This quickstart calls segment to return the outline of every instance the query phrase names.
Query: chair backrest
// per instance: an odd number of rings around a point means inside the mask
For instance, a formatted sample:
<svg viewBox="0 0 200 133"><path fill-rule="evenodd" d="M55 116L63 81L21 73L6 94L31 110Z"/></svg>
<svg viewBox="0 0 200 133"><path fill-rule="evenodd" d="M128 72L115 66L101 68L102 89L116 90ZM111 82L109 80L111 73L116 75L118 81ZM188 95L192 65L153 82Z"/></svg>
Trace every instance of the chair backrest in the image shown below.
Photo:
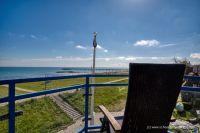
<svg viewBox="0 0 200 133"><path fill-rule="evenodd" d="M185 65L181 64L148 64L134 63L130 63L129 68L129 80L128 93L123 123L122 124L122 133L166 133L174 107L175 107L176 103L180 90L183 78L185 67Z"/></svg>

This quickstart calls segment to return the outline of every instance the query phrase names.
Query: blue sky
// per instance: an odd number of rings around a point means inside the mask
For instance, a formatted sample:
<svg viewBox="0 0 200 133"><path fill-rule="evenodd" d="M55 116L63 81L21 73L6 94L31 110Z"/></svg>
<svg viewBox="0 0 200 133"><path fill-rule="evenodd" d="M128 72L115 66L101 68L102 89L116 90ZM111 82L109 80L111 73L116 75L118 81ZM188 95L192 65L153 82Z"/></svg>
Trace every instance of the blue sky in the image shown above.
<svg viewBox="0 0 200 133"><path fill-rule="evenodd" d="M180 59L186 58L194 64L200 64L200 0L70 0L23 0L0 0L0 7L0 66L70 66L85 66L90 67L92 64L92 49L93 31L98 32L97 39L98 46L97 51L97 66L108 67L128 67L128 62L142 62L165 63L171 63L174 56Z"/></svg>

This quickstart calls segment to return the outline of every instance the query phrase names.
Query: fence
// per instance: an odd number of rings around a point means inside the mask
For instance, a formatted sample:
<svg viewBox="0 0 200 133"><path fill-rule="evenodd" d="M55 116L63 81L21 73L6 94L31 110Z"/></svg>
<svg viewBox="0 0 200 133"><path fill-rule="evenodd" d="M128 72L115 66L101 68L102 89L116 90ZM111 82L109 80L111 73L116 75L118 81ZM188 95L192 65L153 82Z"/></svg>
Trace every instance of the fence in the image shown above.
<svg viewBox="0 0 200 133"><path fill-rule="evenodd" d="M15 101L29 98L51 94L65 91L72 90L80 88L84 88L85 90L85 115L84 113L85 120L84 127L78 131L76 132L83 132L87 133L89 129L98 129L102 127L98 125L88 125L88 114L89 94L89 88L93 86L95 87L112 86L126 86L129 84L115 83L105 83L91 84L90 82L90 78L93 77L103 77L101 78L108 77L128 77L128 75L126 74L116 74L112 75L98 74L94 75L88 74L86 75L76 75L66 76L52 77L30 78L22 79L4 80L0 80L0 85L2 85L7 84L9 87L9 92L7 97L0 98L0 103L3 103L8 102L9 104L9 129L9 133L15 133ZM73 78L85 78L85 83L83 84L81 84L59 88L48 90L40 91L32 93L25 94L19 95L15 95L15 85L18 83L34 82L41 81L57 80L66 79L70 79ZM192 87L184 86L180 89L186 91L191 91L200 92L200 87ZM184 76L184 79L187 80L195 80L200 81L200 77L196 76Z"/></svg>

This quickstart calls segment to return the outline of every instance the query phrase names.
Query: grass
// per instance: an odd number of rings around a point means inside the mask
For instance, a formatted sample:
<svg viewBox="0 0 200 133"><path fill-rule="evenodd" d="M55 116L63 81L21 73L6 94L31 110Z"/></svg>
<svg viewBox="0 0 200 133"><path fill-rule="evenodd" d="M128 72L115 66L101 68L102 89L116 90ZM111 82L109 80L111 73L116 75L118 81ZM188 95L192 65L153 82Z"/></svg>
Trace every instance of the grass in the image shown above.
<svg viewBox="0 0 200 133"><path fill-rule="evenodd" d="M79 78L75 79L69 79L57 80L47 81L46 84L46 89L54 89L56 88L69 86L75 84L83 84L83 80L84 82L83 78ZM45 82L43 81L41 82L32 82L17 84L17 88L18 87L30 90L38 91L45 90Z"/></svg>
<svg viewBox="0 0 200 133"><path fill-rule="evenodd" d="M188 120L192 119L198 116L195 115L195 114L192 110L188 111L183 111L185 112L179 113L175 108L172 115L174 116L174 118L187 121Z"/></svg>
<svg viewBox="0 0 200 133"><path fill-rule="evenodd" d="M85 82L85 78L76 78L74 79L69 79L57 80L47 81L46 84L46 89L53 89L58 88L65 87L77 84L84 84ZM17 87L29 90L38 91L45 90L45 82L43 81L41 82L32 82L16 84ZM97 83L100 83L107 82L123 78L125 77L113 77L99 78L101 77L95 79L96 84ZM3 97L8 96L8 91L7 87L4 86L0 86L0 97ZM16 90L16 94L23 94L28 92L20 91Z"/></svg>
<svg viewBox="0 0 200 133"><path fill-rule="evenodd" d="M50 133L59 131L59 129L63 128L72 123L72 119L67 116L52 100L46 97L44 98L31 100L21 103L17 103L16 106L16 110L21 110L25 113L21 116L16 117L16 133ZM7 124L7 120L5 121L0 121L0 133L6 133L8 130ZM3 106L2 108L1 106L0 114L4 114L7 113L7 106Z"/></svg>
<svg viewBox="0 0 200 133"><path fill-rule="evenodd" d="M99 111L97 107L97 106L101 104L105 106L110 111L120 111L124 108L125 104L125 102L127 95L127 87L96 87L95 90L95 98L94 103L95 111ZM72 105L79 111L82 113L84 113L84 100L83 93L84 95L84 90L78 90L80 91L76 91L73 93L67 93L61 94L61 97L66 101ZM118 82L116 83L127 83L127 80Z"/></svg>
<svg viewBox="0 0 200 133"><path fill-rule="evenodd" d="M75 79L71 79L55 80L47 81L46 84L46 89L56 89L54 88L64 87L76 84L84 84L85 82L85 78L73 78ZM41 82L36 82L22 83L15 85L18 87L25 89L37 91L45 90L45 82L43 81ZM112 77L100 78L100 77L95 79L96 83L108 82L114 80L120 79L123 77Z"/></svg>
<svg viewBox="0 0 200 133"><path fill-rule="evenodd" d="M4 86L0 86L0 97L3 97L8 96L8 88ZM25 94L27 92L21 91L16 90L16 92L14 93L19 94Z"/></svg>

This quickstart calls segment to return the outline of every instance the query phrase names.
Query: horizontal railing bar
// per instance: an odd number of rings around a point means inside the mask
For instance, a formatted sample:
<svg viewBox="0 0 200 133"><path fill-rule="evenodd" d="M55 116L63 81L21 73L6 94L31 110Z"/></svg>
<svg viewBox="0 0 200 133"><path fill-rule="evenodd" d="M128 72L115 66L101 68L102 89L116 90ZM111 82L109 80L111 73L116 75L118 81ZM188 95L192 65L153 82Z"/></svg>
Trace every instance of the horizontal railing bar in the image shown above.
<svg viewBox="0 0 200 133"><path fill-rule="evenodd" d="M90 74L86 76L93 77L127 77L129 75L127 74L109 74L111 75L107 74L96 74L92 75L94 74Z"/></svg>
<svg viewBox="0 0 200 133"><path fill-rule="evenodd" d="M88 129L99 129L103 126L99 125L92 125L88 126ZM85 128L82 128L77 131L75 132L78 133L82 133L83 132Z"/></svg>
<svg viewBox="0 0 200 133"><path fill-rule="evenodd" d="M123 84L119 83L121 84L117 83L113 84L115 83L110 84L104 83L106 84L89 84L90 87L94 86L95 87L108 86L128 86L128 84L127 83Z"/></svg>
<svg viewBox="0 0 200 133"><path fill-rule="evenodd" d="M99 129L103 126L99 125L92 125L88 126L88 129Z"/></svg>
<svg viewBox="0 0 200 133"><path fill-rule="evenodd" d="M6 97L0 98L0 103L3 103L8 102L9 98L8 96Z"/></svg>
<svg viewBox="0 0 200 133"><path fill-rule="evenodd" d="M85 87L85 85L77 85L73 86L70 86L66 88L60 88L49 90L42 91L31 93L19 95L18 94L15 98L15 100L17 100L29 98L39 96L50 94L61 92L69 90L71 90Z"/></svg>
<svg viewBox="0 0 200 133"><path fill-rule="evenodd" d="M75 132L78 133L82 133L85 129L86 128L82 128L77 131Z"/></svg>
<svg viewBox="0 0 200 133"><path fill-rule="evenodd" d="M184 91L191 91L200 92L200 87L194 87L185 86L181 87L181 90Z"/></svg>
<svg viewBox="0 0 200 133"><path fill-rule="evenodd" d="M185 81L186 79L195 80L200 80L200 76L191 76L185 75L184 77Z"/></svg>
<svg viewBox="0 0 200 133"><path fill-rule="evenodd" d="M80 85L70 86L66 88L67 87L63 88L60 88L49 90L40 91L26 94L17 95L15 96L15 100L20 100L28 98L40 96L50 94L61 92L71 90L85 87L85 85L84 84ZM0 98L0 103L8 102L9 98L7 97L3 97L5 98Z"/></svg>
<svg viewBox="0 0 200 133"><path fill-rule="evenodd" d="M83 78L88 76L89 77L120 77L129 76L126 74L114 74L110 75L102 74L96 74L94 75L90 74L86 74L82 75L75 75L63 76L47 77L30 78L17 79L5 80L0 80L0 85L7 84L9 84L11 82L18 83L33 82L41 81L52 80L68 79L73 78Z"/></svg>
<svg viewBox="0 0 200 133"><path fill-rule="evenodd" d="M41 81L52 80L59 80L63 79L78 78L83 78L87 76L88 75L72 75L68 76L63 76L49 77L45 77L31 78L18 79L6 80L0 80L0 85L7 84L9 84L11 82L18 83L33 82Z"/></svg>
<svg viewBox="0 0 200 133"><path fill-rule="evenodd" d="M109 74L111 75L105 74L94 74L96 75L90 74L86 74L82 75L75 75L63 76L47 77L30 78L17 79L5 80L0 80L0 85L7 84L9 84L11 82L18 83L33 82L41 81L52 80L70 79L71 78L83 78L88 76L89 77L126 77L129 75L127 74ZM184 79L199 80L200 80L200 76L190 76L186 75L185 74Z"/></svg>
<svg viewBox="0 0 200 133"><path fill-rule="evenodd" d="M31 93L19 95L18 94L15 98L15 100L18 100L28 98L39 96L50 94L51 94L64 91L71 90L79 88L82 88L86 86L83 84L81 85L72 86L65 88L60 88L49 90L42 91ZM90 84L90 88L92 86L98 87L109 86L128 86L128 84ZM181 90L186 91L191 91L200 92L200 87L194 87L185 86L181 87ZM8 102L9 97L2 97L4 98L0 98L0 103L3 103Z"/></svg>

